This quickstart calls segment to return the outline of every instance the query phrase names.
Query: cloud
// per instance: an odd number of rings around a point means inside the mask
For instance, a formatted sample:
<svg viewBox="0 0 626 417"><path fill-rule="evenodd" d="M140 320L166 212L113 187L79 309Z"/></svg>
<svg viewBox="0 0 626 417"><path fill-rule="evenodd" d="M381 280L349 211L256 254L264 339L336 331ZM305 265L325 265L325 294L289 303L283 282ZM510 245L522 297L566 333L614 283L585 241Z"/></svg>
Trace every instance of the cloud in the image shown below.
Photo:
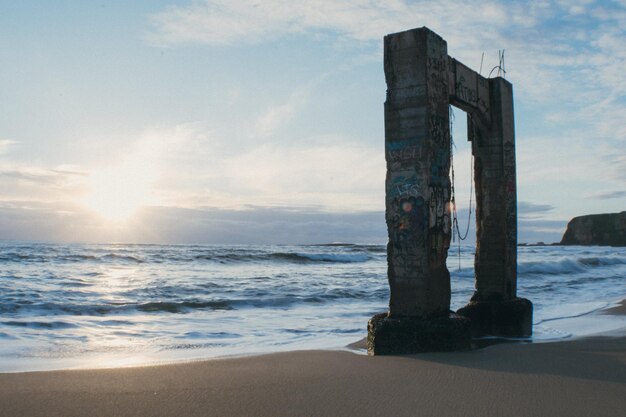
<svg viewBox="0 0 626 417"><path fill-rule="evenodd" d="M81 240L89 227L85 214L75 211L76 207L67 204L24 200L15 200L11 201L0 201L0 235L3 240L57 241Z"/></svg>
<svg viewBox="0 0 626 417"><path fill-rule="evenodd" d="M316 206L328 211L357 212L381 209L384 203L384 182L385 170L384 151L377 146L364 144L361 138L337 134L289 136L285 141L256 140L242 145L227 132L213 130L205 123L185 123L180 125L153 127L127 136L124 147L115 148L104 158L83 158L83 166L67 164L52 166L0 161L0 187L3 191L1 200L17 200L43 202L66 202L104 210L110 199L137 197L143 205L184 207L191 209L208 206L237 209L253 204L264 206ZM288 103L303 100L308 84L294 92ZM280 129L281 125L274 125L272 129Z"/></svg>
<svg viewBox="0 0 626 417"><path fill-rule="evenodd" d="M40 167L27 164L4 162L0 161L0 189L4 190L0 196L0 201L20 199L34 201L57 201L70 200L80 189L86 173L69 169L65 166L53 167Z"/></svg>
<svg viewBox="0 0 626 417"><path fill-rule="evenodd" d="M170 203L185 201L191 206L216 206L235 208L251 204L270 206L298 205L323 207L328 210L341 211L362 211L381 208L383 204L385 166L384 155L380 149L360 144L357 139L337 135L293 139L298 145L275 143L266 143L241 149L231 153L212 151L221 146L224 141L214 137L212 143L201 148L192 146L197 152L182 151L176 161L183 161L188 168L182 171L173 166L167 169L170 174L165 185L175 193L166 200ZM175 184L185 184L185 197L176 191ZM208 164L213 168L209 172L199 168Z"/></svg>
<svg viewBox="0 0 626 417"><path fill-rule="evenodd" d="M329 42L346 55L344 64L333 58L333 71L350 67L356 54L366 57L382 81L382 35L426 24L447 39L450 54L477 69L483 50L486 54L483 75L495 64L497 49L506 48L508 76L515 86L517 131L527 131L525 138L518 134L518 175L520 198L545 204L520 203L520 216L563 216L558 207L578 207L590 189L618 189L626 174L626 159L618 153L626 141L626 126L623 122L626 89L624 35L626 21L623 2L569 1L518 2L463 0L437 2L396 0L379 2L360 0L334 1L220 0L198 1L167 8L151 17L152 30L148 37L153 44L184 48L190 44L236 47L251 44L269 49L273 45L260 45L284 37L314 37L321 42ZM336 94L330 81L324 85L306 84L270 104L251 105L258 113L245 116L236 111L232 129L195 124L155 127L123 139L124 145L111 146L111 141L100 140L100 153L109 159L70 169L30 164L0 164L0 190L16 199L65 200L84 190L86 175L125 165L124 158L148 167L153 204L198 209L207 205L236 210L253 205L280 207L296 204L336 212L381 210L384 202L384 153L381 147L368 145L358 134L327 130L323 136L288 130L300 121L299 116L321 104L311 101ZM375 88L364 83L360 66L351 80L357 88ZM0 154L7 153L16 142L1 140ZM524 115L537 113L530 126ZM459 173L467 172L459 154ZM356 100L349 107L357 110L361 104ZM145 155L134 161L129 155ZM355 116L354 125L363 124ZM73 169L85 175L72 175Z"/></svg>
<svg viewBox="0 0 626 417"><path fill-rule="evenodd" d="M287 126L298 110L304 106L308 99L312 88L316 83L312 82L307 85L302 86L294 91L285 103L268 108L262 115L257 118L255 125L255 135L264 138L270 138L279 128Z"/></svg>
<svg viewBox="0 0 626 417"><path fill-rule="evenodd" d="M529 243L544 242L549 243L556 242L560 242L562 236L565 231L567 224L567 220L551 220L521 219L518 223L518 243Z"/></svg>
<svg viewBox="0 0 626 417"><path fill-rule="evenodd" d="M0 155L6 154L12 146L18 143L17 141L6 139L0 139Z"/></svg>
<svg viewBox="0 0 626 417"><path fill-rule="evenodd" d="M35 184L52 185L61 185L71 178L77 176L85 176L85 173L66 169L66 167L60 167L60 169L49 169L27 166L20 166L0 165L0 177L16 180L20 180L30 182Z"/></svg>
<svg viewBox="0 0 626 417"><path fill-rule="evenodd" d="M624 69L625 52L623 46L626 8L623 4L589 1L573 2L515 2L471 0L450 0L442 2L400 0L377 2L366 0L351 0L339 2L332 0L301 1L283 0L243 0L234 2L222 0L204 0L181 6L169 7L151 17L153 30L148 37L152 43L167 45L198 43L212 45L238 45L268 42L284 36L325 34L338 40L348 40L357 45L365 43L378 50L384 35L424 25L439 33L447 40L451 54L473 67L478 66L482 52L486 52L485 72L498 63L496 49L506 49L508 74L523 94L545 101L555 98L555 85L559 90L558 97L576 94L587 106L603 100L608 104L597 111L581 111L578 117L585 115L592 121L617 102L626 88ZM607 126L600 121L595 127ZM620 128L621 124L614 122L613 127Z"/></svg>
<svg viewBox="0 0 626 417"><path fill-rule="evenodd" d="M226 45L232 46L265 43L287 36L304 35L313 37L323 34L322 39L333 39L345 49L365 46L382 57L381 43L383 35L425 25L441 35L448 41L449 54L477 70L481 55L485 52L484 75L497 63L497 49L506 49L507 78L515 85L516 96L546 115L539 127L554 135L558 134L563 138L574 136L623 147L626 142L626 127L623 121L626 90L626 49L622 47L626 29L626 6L623 2L577 1L514 2L471 0L450 0L442 2L397 0L378 2L367 0L334 1L246 0L234 2L223 0L198 0L186 5L169 7L151 16L152 30L148 37L155 44L174 46L189 44ZM271 134L282 119L287 120L293 116L294 102L288 102L271 109L256 122L259 134Z"/></svg>
<svg viewBox="0 0 626 417"><path fill-rule="evenodd" d="M523 201L519 201L517 206L518 210L518 214L520 218L538 216L551 212L555 208L551 205L547 204L537 204Z"/></svg>
<svg viewBox="0 0 626 417"><path fill-rule="evenodd" d="M601 192L593 194L587 197L587 198L592 199L609 200L607 199L617 199L626 197L626 191L624 190L620 190L618 191L613 191Z"/></svg>
<svg viewBox="0 0 626 417"><path fill-rule="evenodd" d="M0 177L3 177L12 179L28 181L30 182L44 184L52 184L57 183L62 180L62 176L50 170L28 169L20 169L16 170L0 170Z"/></svg>
<svg viewBox="0 0 626 417"><path fill-rule="evenodd" d="M626 181L626 155L615 154L613 149L612 152L605 154L604 161L610 169L608 172L610 173L612 178L621 181Z"/></svg>
<svg viewBox="0 0 626 417"><path fill-rule="evenodd" d="M144 193L147 205L184 207L191 209L203 207L221 207L225 209L237 209L251 205L283 207L296 205L310 207L315 206L327 211L358 212L380 209L384 206L385 161L383 148L363 143L362 138L338 134L316 135L289 135L282 141L273 140L251 141L243 145L231 136L231 132L213 131L206 123L186 123L174 126L153 127L129 137L123 153L112 155L107 160L100 160L81 171L85 175L61 175L56 172L62 168L73 173L80 167L63 166L52 169L42 168L25 170L24 166L13 166L13 170L20 170L40 182L46 180L64 187L65 193L39 188L35 189L14 176L6 177L14 191L8 194L16 198L25 198L29 195L48 201L63 199L77 201L89 191L91 178L117 178L124 175L143 178L144 189L136 191ZM306 94L297 90L294 95ZM70 184L74 187L70 193Z"/></svg>
<svg viewBox="0 0 626 417"><path fill-rule="evenodd" d="M192 209L175 207L147 207L130 222L121 227L100 221L79 206L66 203L46 203L27 201L0 202L0 237L9 240L22 240L84 242L175 243L220 244L314 244L335 242L384 244L387 240L387 233L383 211L366 211L350 213L329 212L320 208L304 206L274 207L256 206L246 206L236 210L209 207ZM566 221L531 220L520 220L518 242L559 241L567 223ZM475 240L475 225L472 217L467 243L473 245ZM468 212L462 210L459 214L464 224ZM448 254L454 255L454 247Z"/></svg>
<svg viewBox="0 0 626 417"><path fill-rule="evenodd" d="M41 203L25 201L0 202L0 237L10 240L43 240L92 242L171 243L256 244L309 244L334 242L381 243L386 242L386 232L383 212L334 213L308 207L273 207L249 206L239 210L228 210L217 208L189 209L173 207L147 207L132 221L120 228L99 220L76 205L56 203Z"/></svg>
<svg viewBox="0 0 626 417"><path fill-rule="evenodd" d="M263 244L307 244L337 242L382 243L386 242L386 231L383 212L340 213L326 212L318 209L306 207L248 207L238 210L229 210L209 208L202 209L152 208L143 217L144 221L156 225L163 241L185 243L189 242L238 244L242 243Z"/></svg>
<svg viewBox="0 0 626 417"><path fill-rule="evenodd" d="M156 29L148 38L155 43L170 44L193 42L211 44L226 44L257 43L275 39L284 35L302 33L314 30L330 30L339 31L353 38L370 40L372 36L357 25L364 22L372 23L379 13L385 13L385 7L362 1L337 2L324 0L313 2L277 0L262 1L246 0L234 2L219 0L213 1L195 1L189 6L173 6L151 17Z"/></svg>
<svg viewBox="0 0 626 417"><path fill-rule="evenodd" d="M572 217L578 215L605 210L614 211L619 200L602 200L589 198L590 195L600 190L622 189L626 175L626 158L622 161L616 151L616 146L609 142L594 138L582 128L580 132L563 133L563 138L557 131L554 138L547 135L533 137L517 137L517 165L518 197L520 201L529 201L553 206L553 210L542 215L555 219ZM605 201L607 205L603 206L599 201Z"/></svg>
<svg viewBox="0 0 626 417"><path fill-rule="evenodd" d="M494 1L470 2L458 0L448 1L444 4L423 1L415 2L396 1L378 2L367 0L352 0L339 2L331 0L303 1L277 0L244 0L233 2L222 0L193 1L189 6L173 6L151 16L154 30L148 37L153 43L170 45L179 43L232 44L265 42L286 35L329 31L359 41L378 41L384 34L413 27L418 22L429 22L430 27L465 23L467 31L484 24L486 28L506 26L510 20L504 5Z"/></svg>
<svg viewBox="0 0 626 417"><path fill-rule="evenodd" d="M104 159L97 149L93 152L96 156L95 160L90 161L88 156L83 158L83 166L72 164L49 165L44 162L37 164L11 159L0 160L0 187L3 191L0 197L0 201L16 200L53 204L59 203L70 204L79 204L94 189L94 183L99 181L112 187L122 185L118 190L111 189L112 198L122 198L130 193L128 184L138 183L138 176L143 189L130 190L134 193L150 193L152 184L161 173L160 166L172 150L177 150L180 143L195 134L199 134L194 124L183 124L172 128L146 129L133 137L127 138L125 146L111 147Z"/></svg>

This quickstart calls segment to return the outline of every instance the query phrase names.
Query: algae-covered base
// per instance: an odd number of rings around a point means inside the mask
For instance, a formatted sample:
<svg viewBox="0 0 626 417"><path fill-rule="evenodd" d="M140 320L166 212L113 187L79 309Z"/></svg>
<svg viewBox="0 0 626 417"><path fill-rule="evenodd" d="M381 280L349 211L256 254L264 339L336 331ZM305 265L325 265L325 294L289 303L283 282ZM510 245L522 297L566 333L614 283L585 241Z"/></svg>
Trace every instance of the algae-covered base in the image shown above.
<svg viewBox="0 0 626 417"><path fill-rule="evenodd" d="M532 334L532 327L533 305L529 300L522 298L514 298L516 299L501 301L472 301L456 313L469 319L471 324L471 334L473 338L485 336L516 337L530 337Z"/></svg>
<svg viewBox="0 0 626 417"><path fill-rule="evenodd" d="M384 355L469 350L471 345L470 321L466 318L453 313L448 316L432 318L400 317L389 317L387 313L381 313L371 318L368 323L367 350L370 355Z"/></svg>

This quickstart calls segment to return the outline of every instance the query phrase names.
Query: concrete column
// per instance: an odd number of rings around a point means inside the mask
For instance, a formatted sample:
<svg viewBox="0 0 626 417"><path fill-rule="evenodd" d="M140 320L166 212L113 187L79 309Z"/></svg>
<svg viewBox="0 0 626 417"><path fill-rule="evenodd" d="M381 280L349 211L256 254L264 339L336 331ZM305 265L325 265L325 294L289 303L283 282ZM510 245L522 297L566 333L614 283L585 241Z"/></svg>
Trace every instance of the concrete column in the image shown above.
<svg viewBox="0 0 626 417"><path fill-rule="evenodd" d="M468 319L450 313L450 276L446 266L446 261L451 235L450 206L450 137L449 130L448 59L446 42L432 31L422 28L385 36L385 75L388 87L385 105L385 146L387 166L386 187L386 219L388 230L388 277L391 291L389 312L374 316L368 323L367 347L370 354L399 354L432 351L445 351L470 349L470 327Z"/></svg>
<svg viewBox="0 0 626 417"><path fill-rule="evenodd" d="M487 300L500 301L516 298L516 271L517 237L515 152L512 85L502 78L489 79L491 96L490 102L492 125L490 131L480 130L471 120L467 126L471 134L473 154L475 159L476 211L477 234L475 264L476 288L475 301Z"/></svg>
<svg viewBox="0 0 626 417"><path fill-rule="evenodd" d="M515 135L514 126L513 89L512 84L502 78L490 80L493 97L492 107L499 116L494 123L496 129L501 139L503 150L502 156L503 164L504 198L505 235L504 250L504 273L503 292L505 299L515 299L517 295L517 203L516 170Z"/></svg>
<svg viewBox="0 0 626 417"><path fill-rule="evenodd" d="M529 300L517 297L517 224L515 144L512 85L502 78L489 79L491 127L479 126L476 122L469 121L468 126L475 161L476 209L477 237L475 263L476 290L469 304L457 312L470 319L473 336L489 335L517 337L531 336L532 332L532 304Z"/></svg>
<svg viewBox="0 0 626 417"><path fill-rule="evenodd" d="M388 88L385 106L385 138L387 169L386 186L386 219L388 230L388 275L391 292L389 317L427 317L448 315L450 303L450 277L445 263L450 240L450 188L449 171L450 153L448 79L448 58L446 41L425 27L395 34L385 37L385 75Z"/></svg>

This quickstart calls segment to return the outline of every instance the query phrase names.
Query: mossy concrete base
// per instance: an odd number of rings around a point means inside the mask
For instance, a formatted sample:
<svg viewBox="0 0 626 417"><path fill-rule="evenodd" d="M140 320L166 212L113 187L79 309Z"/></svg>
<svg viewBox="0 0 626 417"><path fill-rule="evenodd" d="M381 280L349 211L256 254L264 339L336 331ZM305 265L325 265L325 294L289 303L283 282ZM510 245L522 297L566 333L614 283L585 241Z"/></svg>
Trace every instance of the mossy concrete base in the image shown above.
<svg viewBox="0 0 626 417"><path fill-rule="evenodd" d="M516 337L530 337L532 333L533 304L528 300L523 298L515 298L511 300L501 301L472 301L456 313L469 319L471 323L471 333L473 338L485 336Z"/></svg>
<svg viewBox="0 0 626 417"><path fill-rule="evenodd" d="M453 313L448 316L425 319L410 317L389 317L387 313L381 313L371 318L368 323L367 350L370 355L411 354L415 353L469 350L471 345L470 321L466 318Z"/></svg>

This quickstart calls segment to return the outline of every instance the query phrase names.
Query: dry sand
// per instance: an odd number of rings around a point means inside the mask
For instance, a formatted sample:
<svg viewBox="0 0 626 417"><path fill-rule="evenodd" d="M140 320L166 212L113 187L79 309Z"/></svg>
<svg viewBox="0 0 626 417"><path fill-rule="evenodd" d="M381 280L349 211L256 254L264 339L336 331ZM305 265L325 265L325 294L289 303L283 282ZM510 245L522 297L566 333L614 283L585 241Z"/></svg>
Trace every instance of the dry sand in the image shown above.
<svg viewBox="0 0 626 417"><path fill-rule="evenodd" d="M436 353L397 357L369 357L341 351L305 351L137 368L0 374L0 416L293 416L550 416L626 416L626 337L595 337L565 342L536 344L501 344L470 352Z"/></svg>

